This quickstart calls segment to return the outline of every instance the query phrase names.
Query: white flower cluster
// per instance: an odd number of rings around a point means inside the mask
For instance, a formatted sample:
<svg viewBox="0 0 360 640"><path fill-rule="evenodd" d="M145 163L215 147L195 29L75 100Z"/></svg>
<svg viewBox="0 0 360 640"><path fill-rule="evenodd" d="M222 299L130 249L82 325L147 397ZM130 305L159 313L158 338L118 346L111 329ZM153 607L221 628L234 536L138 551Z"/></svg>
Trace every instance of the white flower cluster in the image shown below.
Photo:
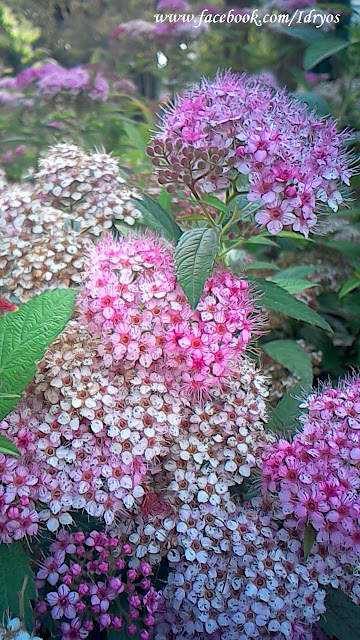
<svg viewBox="0 0 360 640"><path fill-rule="evenodd" d="M0 289L4 287L4 293L15 297L21 302L25 302L34 294L50 288L75 286L81 282L85 256L90 243L97 240L102 231L110 229L115 219L132 226L141 213L131 200L135 193L127 188L119 173L118 161L108 153L87 153L75 145L63 143L51 148L47 156L39 160L39 170L35 177L35 185L8 185L0 179Z"/></svg>
<svg viewBox="0 0 360 640"><path fill-rule="evenodd" d="M42 640L42 639L27 632L23 627L22 623L20 619L16 617L11 619L9 618L7 622L0 626L0 640Z"/></svg>

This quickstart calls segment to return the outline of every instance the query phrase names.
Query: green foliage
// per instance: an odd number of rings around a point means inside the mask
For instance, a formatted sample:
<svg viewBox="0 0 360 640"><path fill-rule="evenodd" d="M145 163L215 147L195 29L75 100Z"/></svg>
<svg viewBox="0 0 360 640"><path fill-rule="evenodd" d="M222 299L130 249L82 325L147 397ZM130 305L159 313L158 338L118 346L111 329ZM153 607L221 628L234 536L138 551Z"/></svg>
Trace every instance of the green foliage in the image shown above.
<svg viewBox="0 0 360 640"><path fill-rule="evenodd" d="M297 383L290 391L285 394L276 407L271 410L268 424L268 428L276 432L290 433L294 431L298 428L298 418L300 413L299 406L302 397L310 392L310 386L306 387L301 383Z"/></svg>
<svg viewBox="0 0 360 640"><path fill-rule="evenodd" d="M307 524L304 535L303 546L303 550L304 560L307 560L309 556L316 539L317 532L314 527L310 524Z"/></svg>
<svg viewBox="0 0 360 640"><path fill-rule="evenodd" d="M321 619L321 625L327 634L335 637L339 640L360 640L360 607L354 604L349 597L340 590L329 587L327 591L326 601L325 599L326 610Z"/></svg>
<svg viewBox="0 0 360 640"><path fill-rule="evenodd" d="M33 575L29 565L29 560L24 550L20 541L13 541L11 545L0 544L0 610L3 616L5 612L10 611L11 615L23 618L27 630L31 632L34 625L31 601L35 599L35 589Z"/></svg>
<svg viewBox="0 0 360 640"><path fill-rule="evenodd" d="M131 637L128 633L127 634L126 627L121 628L123 629L117 630L111 629L107 631L107 640L130 640L134 638L133 634Z"/></svg>
<svg viewBox="0 0 360 640"><path fill-rule="evenodd" d="M141 210L144 223L166 238L169 242L177 241L181 234L181 230L176 223L171 214L152 198L145 194L142 194L142 199L134 198L134 201L139 209Z"/></svg>
<svg viewBox="0 0 360 640"><path fill-rule="evenodd" d="M320 327L331 332L332 330L329 324L318 314L306 305L290 295L287 291L280 286L272 282L262 279L255 279L257 288L261 294L261 304L268 309L308 323L312 325Z"/></svg>
<svg viewBox="0 0 360 640"><path fill-rule="evenodd" d="M76 290L55 290L47 291L33 298L28 302L20 307L18 311L10 313L0 320L0 379L1 383L0 412L0 419L4 418L14 405L20 395L30 382L36 370L36 365L42 358L47 348L64 328L73 311Z"/></svg>
<svg viewBox="0 0 360 640"><path fill-rule="evenodd" d="M192 308L195 309L199 301L206 281L210 273L219 248L220 228L204 228L202 229L193 229L182 234L176 247L174 257L177 277Z"/></svg>
<svg viewBox="0 0 360 640"><path fill-rule="evenodd" d="M311 385L312 383L312 367L310 355L298 344L296 342L289 340L276 340L262 344L263 350L273 359L285 367L292 372L303 382L304 386Z"/></svg>
<svg viewBox="0 0 360 640"><path fill-rule="evenodd" d="M343 285L340 290L339 294L339 298L343 298L351 292L360 287L360 273L356 273L348 279Z"/></svg>
<svg viewBox="0 0 360 640"><path fill-rule="evenodd" d="M0 452L8 455L19 456L21 455L15 445L3 435L0 435Z"/></svg>
<svg viewBox="0 0 360 640"><path fill-rule="evenodd" d="M304 66L305 70L309 70L313 68L322 61L346 49L350 45L349 41L333 37L328 37L315 42L308 47L305 53L304 60Z"/></svg>

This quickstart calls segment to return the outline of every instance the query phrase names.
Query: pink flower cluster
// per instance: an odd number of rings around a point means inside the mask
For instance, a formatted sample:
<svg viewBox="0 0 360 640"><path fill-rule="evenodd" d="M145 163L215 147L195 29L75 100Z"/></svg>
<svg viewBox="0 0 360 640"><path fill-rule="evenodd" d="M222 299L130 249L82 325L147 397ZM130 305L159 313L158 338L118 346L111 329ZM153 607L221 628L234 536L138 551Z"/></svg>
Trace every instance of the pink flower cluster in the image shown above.
<svg viewBox="0 0 360 640"><path fill-rule="evenodd" d="M302 407L308 409L308 414L301 415L302 429L290 442L281 440L273 446L263 465L263 481L265 490L277 496L279 504L278 515L281 519L295 518L298 522L311 524L317 532L316 538L319 543L360 552L360 377L357 376L342 382L337 388L327 385L317 393L308 396Z"/></svg>
<svg viewBox="0 0 360 640"><path fill-rule="evenodd" d="M248 201L259 203L255 219L261 227L266 226L270 233L276 234L286 227L307 236L317 223L317 214L325 209L325 205L335 212L343 201L343 184L348 185L352 172L349 154L342 148L350 136L347 131L338 134L334 120L320 118L284 90L275 90L257 78L234 74L229 71L223 74L218 73L212 81L204 80L176 98L173 105L165 108L157 134L148 152L158 173L158 181L172 191L178 183L199 197L207 192L222 192L235 181L240 191L247 191Z"/></svg>
<svg viewBox="0 0 360 640"><path fill-rule="evenodd" d="M31 67L24 70L16 77L5 77L0 80L0 89L15 90L13 96L16 101L22 94L18 91L34 85L37 94L46 99L52 98L61 93L66 92L75 96L84 93L92 100L97 100L106 101L109 93L109 84L101 72L96 73L93 80L88 70L80 66L67 69L56 63L47 63L38 67ZM6 101L5 96L2 101Z"/></svg>
<svg viewBox="0 0 360 640"><path fill-rule="evenodd" d="M152 573L150 565L142 561L137 569L130 568L128 562L132 549L128 543L119 548L119 541L102 531L94 530L88 533L81 530L71 533L60 530L50 548L50 555L44 558L36 576L36 585L39 595L35 610L39 628L45 614L49 611L61 640L84 640L93 629L94 621L98 622L101 629L124 630L130 636L135 636L139 640L149 640L155 621L154 615L158 608L161 595L151 585L150 577Z"/></svg>
<svg viewBox="0 0 360 640"><path fill-rule="evenodd" d="M31 536L37 534L38 530L38 522L39 518L35 506L34 500L37 496L40 475L37 467L28 468L26 464L16 458L10 457L0 453L0 543L9 543L13 540L19 540L23 538L27 535Z"/></svg>
<svg viewBox="0 0 360 640"><path fill-rule="evenodd" d="M79 297L80 322L88 327L92 333L100 338L99 352L103 357L106 368L115 365L122 371L139 364L146 369L155 366L155 370L166 371L174 378L182 382L185 392L194 395L204 393L209 395L214 387L220 388L222 381L240 366L241 358L254 332L256 321L247 282L222 271L218 271L206 282L203 294L196 310L192 311L176 278L171 251L152 236L121 239L117 244L109 237L91 252L86 272L85 286Z"/></svg>

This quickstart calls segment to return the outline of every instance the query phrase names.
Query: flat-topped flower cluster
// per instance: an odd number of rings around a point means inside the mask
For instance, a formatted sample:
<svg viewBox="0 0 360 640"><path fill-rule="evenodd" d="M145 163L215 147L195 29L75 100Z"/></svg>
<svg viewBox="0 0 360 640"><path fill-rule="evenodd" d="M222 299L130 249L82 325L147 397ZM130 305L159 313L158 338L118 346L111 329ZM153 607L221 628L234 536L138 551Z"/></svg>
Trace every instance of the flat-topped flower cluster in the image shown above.
<svg viewBox="0 0 360 640"><path fill-rule="evenodd" d="M343 185L349 185L351 157L344 147L350 136L346 131L339 133L333 120L320 118L286 91L266 86L261 79L227 72L216 75L212 82L204 79L175 99L174 104L165 108L152 145L148 150L158 174L158 181L172 191L177 184L199 196L209 192L224 192L236 183L240 190L247 193L247 199L258 204L255 220L261 227L266 227L271 234L277 234L285 227L307 236L316 226L318 214L329 210L337 211L344 198Z"/></svg>

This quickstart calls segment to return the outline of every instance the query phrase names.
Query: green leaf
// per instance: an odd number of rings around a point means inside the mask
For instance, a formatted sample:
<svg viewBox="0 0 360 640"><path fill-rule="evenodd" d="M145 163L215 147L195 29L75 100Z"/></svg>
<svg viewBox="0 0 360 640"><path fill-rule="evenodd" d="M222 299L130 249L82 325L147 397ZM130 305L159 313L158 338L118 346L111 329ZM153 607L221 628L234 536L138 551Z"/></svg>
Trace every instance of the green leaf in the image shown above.
<svg viewBox="0 0 360 640"><path fill-rule="evenodd" d="M277 274L271 277L272 281L277 282L278 279L286 278L290 278L301 279L306 276L310 275L319 268L321 268L321 265L316 266L304 265L300 265L302 266L290 267L281 271Z"/></svg>
<svg viewBox="0 0 360 640"><path fill-rule="evenodd" d="M146 127L135 126L129 122L123 119L123 124L124 130L127 136L137 150L138 149L146 158L146 149L148 142L148 131Z"/></svg>
<svg viewBox="0 0 360 640"><path fill-rule="evenodd" d="M328 240L327 240L321 245L327 248L331 248L336 250L342 253L347 259L351 258L357 260L359 257L359 243L356 241L329 240Z"/></svg>
<svg viewBox="0 0 360 640"><path fill-rule="evenodd" d="M279 245L273 240L267 237L258 235L260 236L254 236L249 238L244 241L244 244L251 245L256 245L273 246L278 247Z"/></svg>
<svg viewBox="0 0 360 640"><path fill-rule="evenodd" d="M304 383L308 385L312 385L312 370L311 357L300 345L293 341L284 339L286 340L275 340L261 345L263 349L271 358L279 363L295 374Z"/></svg>
<svg viewBox="0 0 360 640"><path fill-rule="evenodd" d="M31 571L28 557L25 553L20 541L13 541L10 545L0 544L0 610L3 614L9 610L11 615L17 617L21 617L24 612L24 622L27 630L31 632L34 625L32 608L29 600L35 600L35 589L32 571ZM18 597L25 584L26 586L23 597ZM23 612L21 611L22 607L22 599L24 608Z"/></svg>
<svg viewBox="0 0 360 640"><path fill-rule="evenodd" d="M292 296L284 289L273 282L270 282L263 279L254 279L258 289L263 294L261 298L261 304L265 307L269 309L307 323L324 329L324 330L332 332L330 325L318 314L306 305Z"/></svg>
<svg viewBox="0 0 360 640"><path fill-rule="evenodd" d="M331 111L330 107L324 98L320 95L315 92L311 91L304 91L302 92L297 92L293 94L295 98L308 105L308 109L311 111L316 108L318 114L322 116L328 115Z"/></svg>
<svg viewBox="0 0 360 640"><path fill-rule="evenodd" d="M123 629L117 630L111 629L107 630L107 640L133 640L135 636L131 636L127 633L126 628L126 627L121 628Z"/></svg>
<svg viewBox="0 0 360 640"><path fill-rule="evenodd" d="M274 282L287 291L291 294L295 294L307 289L317 286L316 283L313 283L306 280L301 279L283 278L279 278L280 274L276 274L278 276L275 281L275 277L267 278L268 281Z"/></svg>
<svg viewBox="0 0 360 640"><path fill-rule="evenodd" d="M303 550L304 560L306 561L308 558L316 539L317 532L313 526L309 523L306 527L304 535L303 546Z"/></svg>
<svg viewBox="0 0 360 640"><path fill-rule="evenodd" d="M18 456L22 456L16 447L9 439L2 435L0 435L0 452L9 455Z"/></svg>
<svg viewBox="0 0 360 640"><path fill-rule="evenodd" d="M133 199L139 209L141 210L145 224L149 226L165 237L168 240L172 242L177 241L181 234L181 231L170 213L154 200L145 194L142 194L142 199L134 198Z"/></svg>
<svg viewBox="0 0 360 640"><path fill-rule="evenodd" d="M323 628L330 636L334 636L340 640L360 640L360 607L354 604L349 597L340 590L329 587L327 590L327 595L325 601L326 611L323 615L320 622Z"/></svg>
<svg viewBox="0 0 360 640"><path fill-rule="evenodd" d="M208 195L203 198L202 202L212 207L221 211L226 214L230 211L227 205L218 198L212 195Z"/></svg>
<svg viewBox="0 0 360 640"><path fill-rule="evenodd" d="M343 298L344 297L352 291L360 287L360 276L358 275L353 275L344 283L339 292L339 298Z"/></svg>
<svg viewBox="0 0 360 640"><path fill-rule="evenodd" d="M1 394L13 396L20 395L30 382L36 370L36 365L43 357L47 348L64 328L73 311L76 292L74 289L64 290L55 289L33 297L29 302L20 306L19 310L11 313L0 319L0 370ZM4 418L16 403L17 397L2 398L0 400L0 419Z"/></svg>
<svg viewBox="0 0 360 640"><path fill-rule="evenodd" d="M350 41L337 38L327 37L326 39L318 41L310 45L305 52L304 61L304 69L308 71L327 58L336 54L345 49L351 45Z"/></svg>
<svg viewBox="0 0 360 640"><path fill-rule="evenodd" d="M280 401L276 407L271 410L269 418L268 427L271 431L286 433L294 432L298 427L298 419L300 412L299 405L300 401L299 398L303 397L305 393L310 393L311 385L307 386L300 382L290 389Z"/></svg>
<svg viewBox="0 0 360 640"><path fill-rule="evenodd" d="M170 193L167 192L165 187L163 185L159 198L159 205L164 209L169 212L171 205L172 198Z"/></svg>
<svg viewBox="0 0 360 640"><path fill-rule="evenodd" d="M199 301L206 281L210 273L219 248L220 228L204 228L200 229L193 229L182 234L178 243L175 249L174 258L178 280L182 287L187 297L192 308L195 309Z"/></svg>
<svg viewBox="0 0 360 640"><path fill-rule="evenodd" d="M305 243L307 242L314 243L315 241L311 238L306 238L302 235L298 233L290 231L282 231L277 234L277 237L289 238L298 241Z"/></svg>
<svg viewBox="0 0 360 640"><path fill-rule="evenodd" d="M255 263L246 264L242 267L244 271L255 270L268 270L279 271L279 267L276 265L271 263L265 262L253 262Z"/></svg>

